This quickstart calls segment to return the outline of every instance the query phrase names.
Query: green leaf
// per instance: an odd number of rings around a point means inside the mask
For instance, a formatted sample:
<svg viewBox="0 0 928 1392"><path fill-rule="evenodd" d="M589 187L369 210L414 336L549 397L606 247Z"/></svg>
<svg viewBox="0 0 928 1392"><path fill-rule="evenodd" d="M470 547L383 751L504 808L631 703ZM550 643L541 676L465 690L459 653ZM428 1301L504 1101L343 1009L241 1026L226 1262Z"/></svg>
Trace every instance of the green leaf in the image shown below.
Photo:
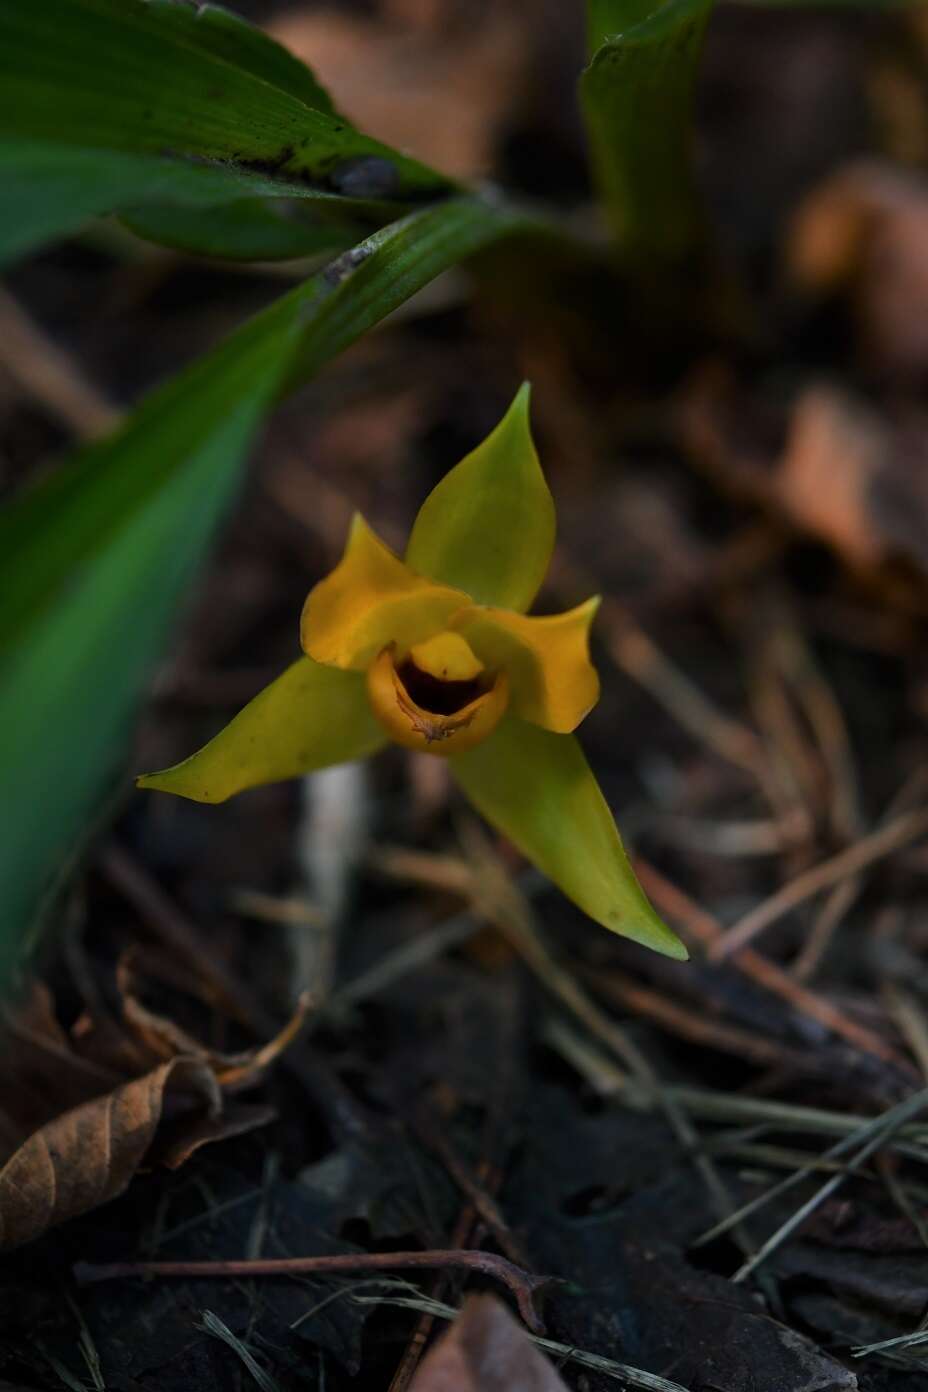
<svg viewBox="0 0 928 1392"><path fill-rule="evenodd" d="M635 878L610 811L574 735L554 734L509 715L486 741L448 760L456 778L476 809L587 914L603 926L666 955L683 960L688 954L680 941L656 914Z"/></svg>
<svg viewBox="0 0 928 1392"><path fill-rule="evenodd" d="M775 9L810 9L893 12L916 8L921 0L739 0L740 4L754 8Z"/></svg>
<svg viewBox="0 0 928 1392"><path fill-rule="evenodd" d="M450 200L381 230L252 320L201 361L147 399L117 435L87 450L9 505L0 518L0 645L0 974L32 921L46 886L53 881L124 760L133 710L211 537L240 480L245 458L261 418L284 389L299 384L446 267L526 224L513 214L464 198Z"/></svg>
<svg viewBox="0 0 928 1392"><path fill-rule="evenodd" d="M145 7L152 20L166 33L172 30L178 42L200 50L210 59L218 59L250 73L256 78L292 95L303 104L331 115L337 115L330 96L308 67L274 39L233 12L217 4L170 0L145 0Z"/></svg>
<svg viewBox="0 0 928 1392"><path fill-rule="evenodd" d="M587 0L587 44L588 52L591 58L609 38L617 35L644 21L660 7L660 0L614 0Z"/></svg>
<svg viewBox="0 0 928 1392"><path fill-rule="evenodd" d="M406 554L407 564L421 575L467 592L476 602L525 612L534 600L549 565L555 538L555 508L531 436L529 422L529 386L524 384L507 413L491 434L441 480L424 502L415 521Z"/></svg>
<svg viewBox="0 0 928 1392"><path fill-rule="evenodd" d="M237 200L204 208L175 205L156 205L129 210L122 214L122 222L135 234L150 241L195 255L245 261L272 261L306 257L345 248L360 240L365 233L362 227L345 222L330 223L311 218L311 213L318 205L289 199L254 199Z"/></svg>
<svg viewBox="0 0 928 1392"><path fill-rule="evenodd" d="M694 93L705 30L713 0L671 0L655 6L644 0L590 0L587 20L593 56L581 79L581 95L595 179L621 256L631 269L685 261L705 240L705 224L693 177L692 156Z"/></svg>
<svg viewBox="0 0 928 1392"><path fill-rule="evenodd" d="M0 8L0 179L4 187L4 208L0 221L0 260L8 259L40 241L75 230L92 216L145 204L174 203L197 206L265 195L317 200L331 205L349 221L386 222L411 201L447 193L452 187L445 178L357 131L333 106L308 69L265 34L215 6L197 7L171 0L6 0Z"/></svg>
<svg viewBox="0 0 928 1392"><path fill-rule="evenodd" d="M387 741L372 712L363 674L322 666L303 655L247 704L207 745L174 767L137 778L138 787L167 792L201 802L220 803L244 790L370 755Z"/></svg>

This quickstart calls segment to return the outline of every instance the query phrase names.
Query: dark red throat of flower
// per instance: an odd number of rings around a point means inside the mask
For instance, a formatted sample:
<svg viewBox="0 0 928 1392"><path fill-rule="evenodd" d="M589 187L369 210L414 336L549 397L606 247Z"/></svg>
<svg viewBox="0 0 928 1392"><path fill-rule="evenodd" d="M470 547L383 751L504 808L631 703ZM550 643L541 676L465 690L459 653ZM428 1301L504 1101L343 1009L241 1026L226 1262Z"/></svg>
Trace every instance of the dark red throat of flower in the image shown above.
<svg viewBox="0 0 928 1392"><path fill-rule="evenodd" d="M408 658L397 667L397 674L412 701L421 709L437 715L450 716L461 710L487 691L492 684L483 673L473 679L461 681L443 680L421 670L412 659Z"/></svg>

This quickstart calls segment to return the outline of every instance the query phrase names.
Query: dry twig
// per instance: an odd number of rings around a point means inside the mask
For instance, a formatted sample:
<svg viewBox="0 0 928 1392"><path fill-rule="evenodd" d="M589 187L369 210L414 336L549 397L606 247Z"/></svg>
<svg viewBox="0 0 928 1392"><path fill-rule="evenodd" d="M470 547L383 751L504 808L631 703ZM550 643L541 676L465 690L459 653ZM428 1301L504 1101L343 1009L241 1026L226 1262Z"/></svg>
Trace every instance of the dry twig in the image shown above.
<svg viewBox="0 0 928 1392"><path fill-rule="evenodd" d="M918 839L928 831L928 808L906 813L860 840L854 845L799 875L725 931L709 950L710 960L724 960L748 945L764 930L814 895L852 876L881 859Z"/></svg>
<svg viewBox="0 0 928 1392"><path fill-rule="evenodd" d="M776 964L750 948L745 948L730 956L730 964L758 985L783 999L797 1011L844 1039L856 1049L898 1069L910 1070L908 1065L885 1040L873 1031L851 1019L830 1002L798 982ZM722 938L724 931L720 923L648 862L638 858L635 862L636 873L645 890L658 908L674 922L690 945L698 944L711 955L711 950Z"/></svg>
<svg viewBox="0 0 928 1392"><path fill-rule="evenodd" d="M74 1266L75 1279L82 1285L136 1276L194 1278L337 1275L352 1272L416 1269L454 1269L475 1271L498 1280L510 1290L525 1324L536 1333L544 1332L533 1303L534 1293L549 1283L551 1278L534 1276L498 1255L479 1251L450 1249L412 1252L342 1254L311 1257L245 1260L78 1263Z"/></svg>

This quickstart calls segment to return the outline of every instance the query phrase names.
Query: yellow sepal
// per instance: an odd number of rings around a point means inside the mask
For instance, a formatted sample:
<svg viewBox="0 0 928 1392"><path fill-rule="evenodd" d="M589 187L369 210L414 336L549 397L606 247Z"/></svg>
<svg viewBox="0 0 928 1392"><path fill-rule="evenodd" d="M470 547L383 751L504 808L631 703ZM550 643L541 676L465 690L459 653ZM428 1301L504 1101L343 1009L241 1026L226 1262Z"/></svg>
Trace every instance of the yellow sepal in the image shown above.
<svg viewBox="0 0 928 1392"><path fill-rule="evenodd" d="M550 562L555 536L554 504L532 441L529 423L529 388L524 384L497 428L439 482L424 502L415 521L406 554L406 561L418 573L464 590L477 602L527 612L538 591Z"/></svg>
<svg viewBox="0 0 928 1392"><path fill-rule="evenodd" d="M555 734L508 715L489 738L472 749L449 759L451 771L476 809L590 917L612 931L680 961L688 956L684 945L656 914L638 883L621 842L613 817L575 736Z"/></svg>
<svg viewBox="0 0 928 1392"><path fill-rule="evenodd" d="M251 787L296 777L318 769L371 754L385 742L381 728L372 716L362 676L319 665L302 656L261 692L205 746L176 766L136 778L138 787L172 793L198 802L219 803Z"/></svg>

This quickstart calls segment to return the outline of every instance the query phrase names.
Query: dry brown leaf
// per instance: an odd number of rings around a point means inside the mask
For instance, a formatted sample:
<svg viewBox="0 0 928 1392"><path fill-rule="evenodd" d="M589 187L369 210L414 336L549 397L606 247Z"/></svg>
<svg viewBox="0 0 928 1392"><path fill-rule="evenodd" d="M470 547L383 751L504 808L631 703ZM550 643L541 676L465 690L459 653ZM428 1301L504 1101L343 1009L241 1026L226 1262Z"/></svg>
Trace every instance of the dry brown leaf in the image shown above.
<svg viewBox="0 0 928 1392"><path fill-rule="evenodd" d="M840 172L808 196L795 214L786 242L787 267L792 278L804 291L818 294L847 289L851 297L860 332L862 351L875 367L895 375L921 377L928 368L928 183L922 178L876 162L860 162Z"/></svg>
<svg viewBox="0 0 928 1392"><path fill-rule="evenodd" d="M740 389L729 375L714 368L697 375L684 399L680 420L683 444L697 463L727 490L771 509L796 528L831 545L854 571L910 586L906 575L913 569L928 578L928 420L915 407L893 422L853 396L828 383L809 384L789 406L775 405Z"/></svg>
<svg viewBox="0 0 928 1392"><path fill-rule="evenodd" d="M120 993L123 1022L136 1041L154 1059L170 1059L183 1055L201 1058L208 1064L220 1085L227 1090L250 1086L294 1039L302 1027L310 1008L310 996L305 992L300 998L293 1016L271 1040L256 1048L231 1054L209 1049L167 1017L146 1007L136 993L132 974L130 957L125 957L117 967L117 983Z"/></svg>
<svg viewBox="0 0 928 1392"><path fill-rule="evenodd" d="M0 1170L0 1248L22 1245L64 1220L92 1210L123 1192L144 1160L163 1115L167 1097L173 1092L199 1101L214 1118L222 1106L219 1087L207 1064L190 1058L177 1058L48 1122L25 1141Z"/></svg>
<svg viewBox="0 0 928 1392"><path fill-rule="evenodd" d="M159 1133L146 1157L146 1166L158 1164L174 1171L205 1145L237 1136L267 1124L276 1117L274 1107L259 1104L251 1105L237 1103L218 1116L202 1115L195 1119L184 1118L180 1127L167 1127Z"/></svg>
<svg viewBox="0 0 928 1392"><path fill-rule="evenodd" d="M875 527L870 504L871 490L885 467L889 446L888 431L874 414L845 395L827 387L811 387L800 396L794 406L785 448L777 467L776 486L780 502L796 525L821 537L843 553L852 564L865 570L880 563L886 553L886 540Z"/></svg>
<svg viewBox="0 0 928 1392"><path fill-rule="evenodd" d="M410 1392L566 1392L566 1386L551 1363L532 1343L525 1331L498 1299L488 1295L475 1295L468 1298L458 1319L426 1355L410 1387Z"/></svg>
<svg viewBox="0 0 928 1392"><path fill-rule="evenodd" d="M122 1193L141 1167L156 1164L178 1167L200 1146L262 1125L274 1117L272 1108L227 1101L227 1091L252 1084L298 1031L308 1009L305 1000L292 1021L266 1046L236 1055L217 1055L130 996L125 996L124 1032L109 1018L96 1022L85 1012L67 1033L57 1019L49 992L38 982L15 1009L6 1009L0 1028L0 1249L17 1246L36 1238L56 1224L93 1209Z"/></svg>
<svg viewBox="0 0 928 1392"><path fill-rule="evenodd" d="M383 18L351 15L332 10L294 10L282 14L270 25L274 36L310 66L333 97L334 105L364 130L456 178L485 177L491 170L496 135L524 88L532 53L525 40L527 25L514 6L486 5L466 23L464 14L448 16L448 6L439 11L394 7L394 13Z"/></svg>

